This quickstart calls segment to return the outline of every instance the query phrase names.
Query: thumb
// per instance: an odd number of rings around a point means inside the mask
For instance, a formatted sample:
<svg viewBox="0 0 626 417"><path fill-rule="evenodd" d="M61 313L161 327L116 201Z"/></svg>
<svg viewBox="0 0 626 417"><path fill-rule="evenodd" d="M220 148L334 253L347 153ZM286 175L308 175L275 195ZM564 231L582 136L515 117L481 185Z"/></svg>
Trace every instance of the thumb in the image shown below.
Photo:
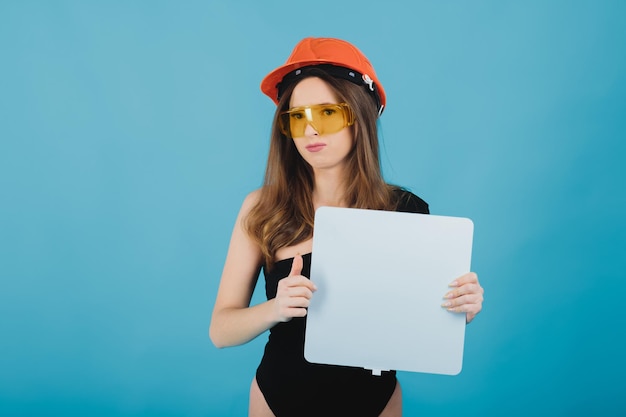
<svg viewBox="0 0 626 417"><path fill-rule="evenodd" d="M301 275L302 270L303 266L303 259L301 255L297 254L294 258L289 276L292 276Z"/></svg>

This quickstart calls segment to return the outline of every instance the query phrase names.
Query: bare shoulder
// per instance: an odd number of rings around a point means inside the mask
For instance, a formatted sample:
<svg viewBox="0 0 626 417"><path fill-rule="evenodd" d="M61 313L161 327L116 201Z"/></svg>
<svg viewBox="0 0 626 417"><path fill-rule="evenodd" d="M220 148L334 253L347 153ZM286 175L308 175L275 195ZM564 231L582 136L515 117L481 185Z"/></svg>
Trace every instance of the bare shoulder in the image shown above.
<svg viewBox="0 0 626 417"><path fill-rule="evenodd" d="M243 206L248 207L252 207L257 204L260 198L261 194L261 188L251 191L244 199L242 207Z"/></svg>
<svg viewBox="0 0 626 417"><path fill-rule="evenodd" d="M240 211L240 217L246 216L251 210L255 207L259 200L261 195L261 189L257 189L250 192L244 199Z"/></svg>

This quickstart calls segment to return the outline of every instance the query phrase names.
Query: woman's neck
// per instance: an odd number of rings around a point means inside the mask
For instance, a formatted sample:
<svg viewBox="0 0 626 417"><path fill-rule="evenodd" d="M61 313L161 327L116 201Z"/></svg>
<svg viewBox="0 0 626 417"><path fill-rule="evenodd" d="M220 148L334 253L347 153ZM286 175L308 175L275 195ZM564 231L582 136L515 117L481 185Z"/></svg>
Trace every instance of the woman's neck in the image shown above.
<svg viewBox="0 0 626 417"><path fill-rule="evenodd" d="M313 196L313 202L316 209L321 206L331 206L340 207L345 205L345 191L346 189L343 175L339 175L337 171L331 172L325 171L315 173Z"/></svg>

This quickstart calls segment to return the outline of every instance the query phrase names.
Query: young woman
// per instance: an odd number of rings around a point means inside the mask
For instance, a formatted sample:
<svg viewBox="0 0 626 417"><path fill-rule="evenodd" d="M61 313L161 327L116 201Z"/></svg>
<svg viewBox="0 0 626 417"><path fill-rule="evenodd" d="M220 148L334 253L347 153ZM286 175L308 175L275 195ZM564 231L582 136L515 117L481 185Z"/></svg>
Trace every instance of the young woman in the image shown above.
<svg viewBox="0 0 626 417"><path fill-rule="evenodd" d="M381 174L376 123L386 104L385 93L368 59L353 44L334 38L305 38L297 44L286 63L269 74L260 87L277 105L273 123L269 155L263 186L245 198L234 227L213 312L209 334L216 347L241 345L270 329L270 333L263 357L251 385L249 416L290 416L402 416L401 390L393 370L376 376L366 369L308 363L303 354L307 307L316 290L313 277L309 281L314 213L319 206L330 206L428 213L428 204L407 190L386 183ZM482 308L483 292L476 275L470 272L455 279L442 305L452 312L464 313L468 324ZM249 306L261 269L265 275L266 302Z"/></svg>

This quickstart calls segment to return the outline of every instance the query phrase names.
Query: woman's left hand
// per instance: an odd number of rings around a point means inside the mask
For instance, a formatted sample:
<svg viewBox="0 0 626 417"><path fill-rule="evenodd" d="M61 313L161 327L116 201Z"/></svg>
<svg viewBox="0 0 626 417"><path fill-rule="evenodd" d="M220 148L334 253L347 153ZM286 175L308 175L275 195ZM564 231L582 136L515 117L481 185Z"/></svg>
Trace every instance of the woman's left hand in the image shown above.
<svg viewBox="0 0 626 417"><path fill-rule="evenodd" d="M470 323L481 310L482 306L484 291L480 284L476 273L470 272L456 279L448 286L453 288L442 297L446 300L441 306L452 312L466 312L466 323Z"/></svg>

